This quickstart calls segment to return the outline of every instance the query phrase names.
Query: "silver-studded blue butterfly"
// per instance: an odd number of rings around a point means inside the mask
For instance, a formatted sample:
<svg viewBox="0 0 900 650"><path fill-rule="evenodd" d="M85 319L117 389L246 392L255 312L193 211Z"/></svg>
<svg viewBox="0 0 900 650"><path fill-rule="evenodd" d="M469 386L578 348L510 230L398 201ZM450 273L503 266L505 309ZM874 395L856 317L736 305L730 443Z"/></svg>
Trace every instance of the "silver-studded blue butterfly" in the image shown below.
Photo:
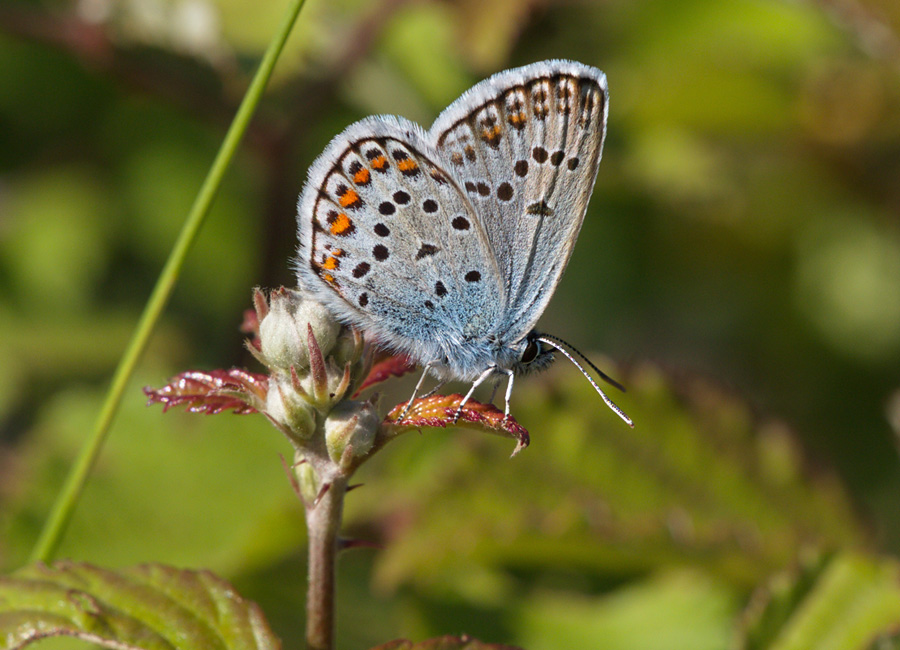
<svg viewBox="0 0 900 650"><path fill-rule="evenodd" d="M515 375L546 367L557 349L578 366L610 407L631 426L631 421L603 392L558 339L532 329L555 291L577 238L594 185L605 136L608 102L606 76L598 69L571 61L550 60L498 73L467 91L440 114L429 131L398 116L373 116L357 122L338 135L312 165L298 205L299 242L297 268L299 285L341 320L366 332L386 347L405 354L425 368L413 398L429 373L440 381L473 381L460 410L477 386L489 378L507 376L506 416ZM591 364L604 379L616 384Z"/></svg>

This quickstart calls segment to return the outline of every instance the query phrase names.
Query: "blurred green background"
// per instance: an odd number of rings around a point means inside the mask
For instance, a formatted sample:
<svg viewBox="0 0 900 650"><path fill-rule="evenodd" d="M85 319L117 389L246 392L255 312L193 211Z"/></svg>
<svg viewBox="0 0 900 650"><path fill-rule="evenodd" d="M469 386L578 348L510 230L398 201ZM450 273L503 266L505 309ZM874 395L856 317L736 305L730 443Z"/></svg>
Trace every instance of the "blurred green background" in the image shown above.
<svg viewBox="0 0 900 650"><path fill-rule="evenodd" d="M349 496L347 528L385 548L352 552L342 562L339 622L343 647L461 632L527 646L641 648L725 648L753 588L812 548L857 548L890 556L900 552L900 469L895 440L900 431L900 5L894 0L476 1L310 0L131 389L60 554L115 567L147 560L214 569L262 604L280 635L299 638L304 585L302 514L276 456L289 450L261 417L205 417L145 408L142 385L158 386L181 370L254 365L237 330L253 286L293 285L294 205L309 164L344 126L371 113L400 114L426 125L466 88L495 71L547 58L571 58L602 68L610 81L609 135L594 195L575 254L541 327L581 347L630 388L620 402L637 424L627 431L569 367L517 383L512 412L532 433L532 447L510 462L508 441L467 432L432 432L398 441L361 472L367 487ZM24 561L78 445L90 429L105 387L251 74L280 19L284 3L240 0L87 0L47 2L0 0L0 564L10 570ZM388 390L387 406L409 394L404 383ZM659 635L642 626L649 616L663 626Z"/></svg>

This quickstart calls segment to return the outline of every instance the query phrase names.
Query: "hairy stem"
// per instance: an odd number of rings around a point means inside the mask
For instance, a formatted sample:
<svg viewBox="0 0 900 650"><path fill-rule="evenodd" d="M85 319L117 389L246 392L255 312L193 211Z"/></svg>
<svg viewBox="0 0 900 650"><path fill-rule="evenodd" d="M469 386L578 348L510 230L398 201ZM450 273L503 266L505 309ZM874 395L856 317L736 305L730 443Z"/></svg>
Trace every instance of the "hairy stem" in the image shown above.
<svg viewBox="0 0 900 650"><path fill-rule="evenodd" d="M339 477L332 480L329 487L319 498L317 502L307 504L306 515L308 534L308 579L306 637L308 650L333 650L335 633L335 593L336 559L339 548L339 532L341 524L343 504L347 486L347 477Z"/></svg>

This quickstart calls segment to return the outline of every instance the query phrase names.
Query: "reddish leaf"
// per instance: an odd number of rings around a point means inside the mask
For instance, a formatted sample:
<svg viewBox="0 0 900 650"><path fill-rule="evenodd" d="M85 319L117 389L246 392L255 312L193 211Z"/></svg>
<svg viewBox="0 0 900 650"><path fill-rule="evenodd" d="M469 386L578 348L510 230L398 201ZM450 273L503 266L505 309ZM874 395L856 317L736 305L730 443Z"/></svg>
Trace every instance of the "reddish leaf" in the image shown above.
<svg viewBox="0 0 900 650"><path fill-rule="evenodd" d="M416 368L416 364L409 359L406 355L394 355L389 353L379 358L377 358L368 375L357 392L354 397L366 389L376 384L383 382L392 377L400 377L412 371Z"/></svg>
<svg viewBox="0 0 900 650"><path fill-rule="evenodd" d="M511 416L505 417L504 413L491 404L484 404L471 400L467 402L455 421L457 410L464 397L460 394L436 395L417 399L402 421L396 420L407 406L405 402L393 408L384 420L384 425L397 429L403 429L429 427L445 427L459 425L513 438L518 441L513 456L529 445L530 439L529 432Z"/></svg>
<svg viewBox="0 0 900 650"><path fill-rule="evenodd" d="M144 388L144 392L148 397L148 404L159 403L164 404L164 411L176 406L186 405L189 412L215 414L231 409L236 414L245 414L256 413L261 405L265 403L268 387L268 376L234 368L227 370L217 370L206 372L192 371L181 373L160 389Z"/></svg>

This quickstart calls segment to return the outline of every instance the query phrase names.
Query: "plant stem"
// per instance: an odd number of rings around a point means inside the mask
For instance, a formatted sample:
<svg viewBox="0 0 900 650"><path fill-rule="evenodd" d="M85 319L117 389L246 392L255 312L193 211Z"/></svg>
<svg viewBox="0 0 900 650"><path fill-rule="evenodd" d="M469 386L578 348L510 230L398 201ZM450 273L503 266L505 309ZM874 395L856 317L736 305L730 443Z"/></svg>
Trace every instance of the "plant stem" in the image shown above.
<svg viewBox="0 0 900 650"><path fill-rule="evenodd" d="M225 173L247 128L305 0L291 0L281 26L270 44L231 124L143 312L134 334L116 370L91 436L86 440L59 494L31 555L31 561L50 561L57 549L117 412L129 380L171 295L190 248L194 242L220 186Z"/></svg>
<svg viewBox="0 0 900 650"><path fill-rule="evenodd" d="M335 633L335 593L336 559L339 548L339 533L348 477L339 477L332 480L330 488L324 493L316 504L307 504L306 513L308 533L308 580L306 634L307 650L333 650Z"/></svg>

